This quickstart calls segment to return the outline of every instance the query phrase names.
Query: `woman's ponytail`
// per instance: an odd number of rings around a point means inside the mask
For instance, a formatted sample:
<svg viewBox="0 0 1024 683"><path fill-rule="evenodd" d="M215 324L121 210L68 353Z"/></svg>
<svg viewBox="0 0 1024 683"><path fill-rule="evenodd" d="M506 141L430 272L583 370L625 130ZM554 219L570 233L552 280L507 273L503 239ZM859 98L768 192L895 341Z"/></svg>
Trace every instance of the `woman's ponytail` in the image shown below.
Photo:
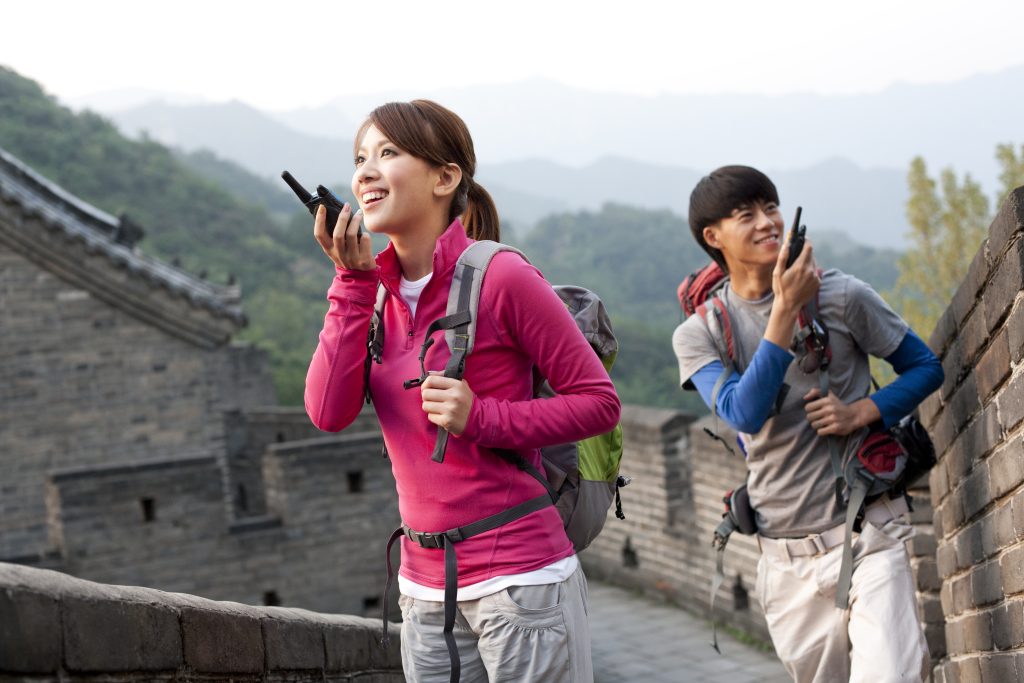
<svg viewBox="0 0 1024 683"><path fill-rule="evenodd" d="M451 163L457 164L464 175L450 205L449 224L460 215L468 237L477 240L485 239L499 241L500 235L499 218L495 204L489 193L473 179L476 168L476 159L472 139L463 120L449 110L435 102L420 99L409 102L391 102L376 108L364 123L356 138L357 144L368 127L373 124L393 143L407 152L436 166L444 166Z"/></svg>
<svg viewBox="0 0 1024 683"><path fill-rule="evenodd" d="M500 241L500 229L499 218L495 203L489 193L479 184L470 177L468 186L466 207L462 215L462 220L467 236L475 240L487 240Z"/></svg>

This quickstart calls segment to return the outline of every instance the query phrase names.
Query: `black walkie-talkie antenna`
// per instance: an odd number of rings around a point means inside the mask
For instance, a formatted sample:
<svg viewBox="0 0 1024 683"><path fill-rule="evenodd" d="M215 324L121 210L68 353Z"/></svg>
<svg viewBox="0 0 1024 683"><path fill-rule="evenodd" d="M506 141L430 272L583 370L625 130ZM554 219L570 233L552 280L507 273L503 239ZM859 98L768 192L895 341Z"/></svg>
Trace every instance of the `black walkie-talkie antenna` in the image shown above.
<svg viewBox="0 0 1024 683"><path fill-rule="evenodd" d="M281 174L282 179L286 182L302 203L308 206L313 198L312 194L305 189L288 171L283 171Z"/></svg>

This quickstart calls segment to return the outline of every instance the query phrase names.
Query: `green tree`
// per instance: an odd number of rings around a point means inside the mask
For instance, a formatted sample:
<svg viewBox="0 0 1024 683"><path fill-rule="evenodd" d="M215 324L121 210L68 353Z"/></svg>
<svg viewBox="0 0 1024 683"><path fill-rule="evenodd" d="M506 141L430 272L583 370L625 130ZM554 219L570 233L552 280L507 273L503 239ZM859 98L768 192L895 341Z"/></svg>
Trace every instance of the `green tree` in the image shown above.
<svg viewBox="0 0 1024 683"><path fill-rule="evenodd" d="M995 207L1000 206L1010 192L1018 187L1024 186L1024 144L1021 145L1019 158L1017 155L1012 144L999 144L996 149L996 157L1002 168L999 178L1001 186Z"/></svg>
<svg viewBox="0 0 1024 683"><path fill-rule="evenodd" d="M988 201L979 184L966 173L961 183L951 168L942 170L939 184L929 176L923 158L917 157L912 160L908 176L910 195L907 206L907 217L911 227L910 238L913 246L899 259L899 277L890 298L899 312L918 333L927 338L965 276L973 256L984 239L991 220ZM942 192L941 199L938 193L939 186Z"/></svg>

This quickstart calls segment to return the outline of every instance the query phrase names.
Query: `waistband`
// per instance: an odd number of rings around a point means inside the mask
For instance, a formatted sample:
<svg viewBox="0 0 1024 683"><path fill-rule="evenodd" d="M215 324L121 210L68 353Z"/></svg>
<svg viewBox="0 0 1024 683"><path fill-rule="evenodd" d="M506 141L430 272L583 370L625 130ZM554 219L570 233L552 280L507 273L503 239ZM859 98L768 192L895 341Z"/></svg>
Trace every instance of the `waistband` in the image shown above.
<svg viewBox="0 0 1024 683"><path fill-rule="evenodd" d="M845 524L840 524L823 532L798 538L787 538L775 539L758 535L758 542L762 553L780 559L787 560L792 558L822 555L837 547L842 546L845 538ZM863 521L880 526L907 513L909 509L905 498L890 499L887 495L865 508Z"/></svg>

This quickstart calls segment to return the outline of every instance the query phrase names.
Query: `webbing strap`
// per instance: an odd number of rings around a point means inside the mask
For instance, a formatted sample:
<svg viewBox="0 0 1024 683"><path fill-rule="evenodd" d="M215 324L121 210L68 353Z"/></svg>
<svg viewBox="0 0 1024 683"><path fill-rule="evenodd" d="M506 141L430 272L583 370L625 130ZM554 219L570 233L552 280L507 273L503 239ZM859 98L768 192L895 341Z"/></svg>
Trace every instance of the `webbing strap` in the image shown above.
<svg viewBox="0 0 1024 683"><path fill-rule="evenodd" d="M382 610L382 633L381 644L383 648L387 649L390 644L390 637L388 628L387 615L390 602L390 594L394 578L394 572L391 560L391 550L395 541L403 535L404 531L404 527L400 526L393 532L388 541L386 547L386 558L387 578L384 592Z"/></svg>
<svg viewBox="0 0 1024 683"><path fill-rule="evenodd" d="M712 646L716 652L721 653L717 638L717 621L714 609L717 594L725 579L724 570L724 551L730 537L737 527L727 514L715 531L712 545L716 547L716 568L712 579L709 606L711 616L713 641Z"/></svg>
<svg viewBox="0 0 1024 683"><path fill-rule="evenodd" d="M458 683L460 677L461 663L453 631L457 612L457 587L458 583L457 560L455 542L445 536L444 544L445 560L444 617L443 634L450 660L450 683Z"/></svg>
<svg viewBox="0 0 1024 683"><path fill-rule="evenodd" d="M862 477L858 477L851 491L846 513L845 534L841 566L837 583L836 606L845 610L849 605L849 592L851 587L853 567L852 535L857 516L864 502L871 484Z"/></svg>
<svg viewBox="0 0 1024 683"><path fill-rule="evenodd" d="M717 400L722 388L734 371L732 343L731 338L723 339L724 335L730 335L731 327L728 322L728 315L720 299L716 298L712 305L704 308L705 320L712 337L718 347L723 367L716 381L712 391L710 407L715 425L714 433L705 427L704 431L723 445L730 454L735 455L735 451L726 440L719 436L720 429L717 407Z"/></svg>
<svg viewBox="0 0 1024 683"><path fill-rule="evenodd" d="M386 617L386 611L394 574L390 558L391 547L396 539L403 535L422 547L439 549L443 547L445 554L444 622L443 633L449 655L451 668L450 683L458 683L461 665L453 631L457 612L458 571L455 544L459 542L519 519L553 504L553 499L546 493L508 509L472 523L440 533L417 532L403 525L393 532L387 544L387 566L388 576L384 594L385 614L383 622L384 630L382 645L387 648L389 641Z"/></svg>

